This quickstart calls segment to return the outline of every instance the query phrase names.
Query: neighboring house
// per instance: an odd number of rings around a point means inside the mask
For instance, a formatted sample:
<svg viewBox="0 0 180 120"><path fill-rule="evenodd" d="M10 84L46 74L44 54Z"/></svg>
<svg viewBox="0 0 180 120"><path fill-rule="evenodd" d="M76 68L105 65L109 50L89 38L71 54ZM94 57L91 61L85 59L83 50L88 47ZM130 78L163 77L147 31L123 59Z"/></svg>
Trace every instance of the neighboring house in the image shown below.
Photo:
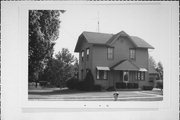
<svg viewBox="0 0 180 120"><path fill-rule="evenodd" d="M140 88L144 85L150 85L149 80L149 75L148 70L149 72L148 61L149 56L148 53L148 49L153 49L155 48L140 38L135 36L129 36L126 32L122 31L116 34L111 34L92 32L83 32L79 37L74 51L79 53L79 79L82 80L84 79L88 70L92 70L91 71L94 77L95 83L100 85L106 88L111 86L115 86L117 82L118 83L122 82L129 83L138 83Z"/></svg>

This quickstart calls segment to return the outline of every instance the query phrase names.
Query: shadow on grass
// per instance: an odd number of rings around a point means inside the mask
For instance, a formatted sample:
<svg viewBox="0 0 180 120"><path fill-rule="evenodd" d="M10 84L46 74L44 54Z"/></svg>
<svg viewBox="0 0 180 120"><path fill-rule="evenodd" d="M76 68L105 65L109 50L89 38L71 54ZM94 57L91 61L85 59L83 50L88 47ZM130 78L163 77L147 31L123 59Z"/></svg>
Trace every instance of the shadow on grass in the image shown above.
<svg viewBox="0 0 180 120"><path fill-rule="evenodd" d="M72 90L66 89L61 89L63 90L59 90L45 91L40 91L42 92L36 91L29 91L28 94L35 95L55 95L68 94L74 94L81 93L85 93L85 91Z"/></svg>

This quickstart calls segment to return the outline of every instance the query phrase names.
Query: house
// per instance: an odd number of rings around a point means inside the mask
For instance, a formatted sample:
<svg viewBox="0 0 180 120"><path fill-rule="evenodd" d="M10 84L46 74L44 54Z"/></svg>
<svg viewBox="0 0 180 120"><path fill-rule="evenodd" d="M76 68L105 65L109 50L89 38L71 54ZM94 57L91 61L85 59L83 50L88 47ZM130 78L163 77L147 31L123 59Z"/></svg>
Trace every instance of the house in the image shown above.
<svg viewBox="0 0 180 120"><path fill-rule="evenodd" d="M89 32L85 31L79 37L74 51L79 53L79 79L82 80L84 79L88 70L91 70L92 73L95 81L95 84L99 84L105 88L116 85L116 83L136 83L141 87L145 85L150 85L149 80L149 73L148 60L149 56L148 53L148 49L154 49L154 47L153 47L142 39L138 37L129 35L123 31L120 32L116 34L110 34L93 32Z"/></svg>

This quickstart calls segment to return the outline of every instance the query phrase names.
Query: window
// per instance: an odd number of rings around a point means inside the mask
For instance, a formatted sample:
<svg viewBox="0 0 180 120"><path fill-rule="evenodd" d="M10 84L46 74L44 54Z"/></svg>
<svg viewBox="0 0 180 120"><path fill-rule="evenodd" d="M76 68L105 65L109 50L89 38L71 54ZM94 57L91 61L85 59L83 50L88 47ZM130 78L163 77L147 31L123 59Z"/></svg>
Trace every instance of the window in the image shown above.
<svg viewBox="0 0 180 120"><path fill-rule="evenodd" d="M82 62L84 59L84 49L81 53Z"/></svg>
<svg viewBox="0 0 180 120"><path fill-rule="evenodd" d="M145 80L145 72L141 72L141 80Z"/></svg>
<svg viewBox="0 0 180 120"><path fill-rule="evenodd" d="M107 54L107 58L109 59L113 59L114 55L114 48L110 47L108 47Z"/></svg>
<svg viewBox="0 0 180 120"><path fill-rule="evenodd" d="M136 80L145 80L145 72L137 72Z"/></svg>
<svg viewBox="0 0 180 120"><path fill-rule="evenodd" d="M89 59L89 48L87 48L86 50L87 62Z"/></svg>
<svg viewBox="0 0 180 120"><path fill-rule="evenodd" d="M136 53L135 49L130 49L130 59L133 59L134 61L136 54Z"/></svg>
<svg viewBox="0 0 180 120"><path fill-rule="evenodd" d="M97 70L97 79L106 80L107 80L107 71L103 70Z"/></svg>
<svg viewBox="0 0 180 120"><path fill-rule="evenodd" d="M140 80L141 76L140 78L141 75L139 71L137 75L137 80Z"/></svg>

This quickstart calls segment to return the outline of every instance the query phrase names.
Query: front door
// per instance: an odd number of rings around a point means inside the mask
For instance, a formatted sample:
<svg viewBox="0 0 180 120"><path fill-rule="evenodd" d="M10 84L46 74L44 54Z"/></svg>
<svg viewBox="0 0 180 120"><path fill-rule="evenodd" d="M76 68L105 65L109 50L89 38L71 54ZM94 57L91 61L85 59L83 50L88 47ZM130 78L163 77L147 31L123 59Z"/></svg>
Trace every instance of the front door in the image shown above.
<svg viewBox="0 0 180 120"><path fill-rule="evenodd" d="M123 71L123 82L128 83L129 81L129 71Z"/></svg>

